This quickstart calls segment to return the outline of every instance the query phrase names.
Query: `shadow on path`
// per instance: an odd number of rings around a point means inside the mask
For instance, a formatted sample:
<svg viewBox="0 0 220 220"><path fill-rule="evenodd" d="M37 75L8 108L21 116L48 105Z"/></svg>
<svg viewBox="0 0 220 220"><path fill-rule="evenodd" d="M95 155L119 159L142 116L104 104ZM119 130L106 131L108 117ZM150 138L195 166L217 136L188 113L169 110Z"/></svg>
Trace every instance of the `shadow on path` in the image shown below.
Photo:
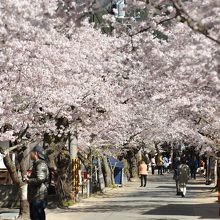
<svg viewBox="0 0 220 220"><path fill-rule="evenodd" d="M191 216L197 216L201 219L219 219L219 204L217 203L209 203L205 204L169 204L165 206L158 207L152 210L142 213L144 215L161 215L168 216L172 215Z"/></svg>
<svg viewBox="0 0 220 220"><path fill-rule="evenodd" d="M190 190L200 190L200 191L204 190L208 192L212 192L210 191L214 188L213 187L201 186L191 186L191 184L189 184L188 186L187 184L187 189ZM167 189L171 188L175 189L175 188L174 184L173 186L169 185L161 185L156 187L157 188L162 188Z"/></svg>

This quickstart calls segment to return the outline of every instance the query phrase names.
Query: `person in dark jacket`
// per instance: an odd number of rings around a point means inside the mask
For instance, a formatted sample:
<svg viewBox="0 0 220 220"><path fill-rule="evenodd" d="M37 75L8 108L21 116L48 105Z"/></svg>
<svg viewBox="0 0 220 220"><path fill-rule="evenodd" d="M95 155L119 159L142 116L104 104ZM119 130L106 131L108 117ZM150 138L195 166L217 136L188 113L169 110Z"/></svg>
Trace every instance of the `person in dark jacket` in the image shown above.
<svg viewBox="0 0 220 220"><path fill-rule="evenodd" d="M31 152L31 160L33 160L33 165L32 172L30 176L25 178L25 182L26 180L28 184L28 199L30 206L30 219L33 220L46 220L44 208L45 209L47 205L47 190L49 178L49 172L47 164L45 160L44 149L39 146L35 146Z"/></svg>
<svg viewBox="0 0 220 220"><path fill-rule="evenodd" d="M197 156L195 156L191 158L190 161L189 165L190 165L191 178L197 179L196 178L196 173L199 166L198 161L196 157Z"/></svg>

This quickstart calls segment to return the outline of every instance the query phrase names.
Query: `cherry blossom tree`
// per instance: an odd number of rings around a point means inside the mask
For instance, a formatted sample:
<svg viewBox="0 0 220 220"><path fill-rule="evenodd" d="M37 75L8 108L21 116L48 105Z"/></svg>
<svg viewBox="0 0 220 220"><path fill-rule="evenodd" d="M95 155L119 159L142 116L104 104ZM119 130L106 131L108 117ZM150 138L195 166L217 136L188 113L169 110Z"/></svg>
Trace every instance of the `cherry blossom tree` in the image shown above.
<svg viewBox="0 0 220 220"><path fill-rule="evenodd" d="M65 117L75 126L79 114L81 118L89 118L91 113L99 111L102 105L107 108L110 103L106 100L109 100L108 86L103 80L101 76L104 67L98 63L101 62L106 69L111 63L107 58L108 53L115 53L116 57L113 62L117 61L117 53L118 44L116 38L108 38L89 26L85 26L77 30L70 40L56 29L56 24L60 24L60 20L55 18L56 2L52 1L45 5L44 2L16 1L5 1L1 3L1 12L0 16L1 26L1 46L2 44L1 56L1 141L5 140L20 143L23 137L28 134L28 141L32 142L37 138L42 138L45 132L59 135L64 131L60 126L57 130L57 120L61 117ZM16 171L7 154L9 151L0 151L6 155L4 160L14 182L20 187L24 184L16 175ZM27 202L23 201L20 214L25 214ZM118 65L115 62L115 70ZM74 108L78 112L73 113Z"/></svg>
<svg viewBox="0 0 220 220"><path fill-rule="evenodd" d="M1 46L0 55L0 123L1 131L0 140L7 140L19 145L24 136L28 136L28 142L32 142L37 138L42 139L45 133L55 135L60 138L77 129L78 135L78 142L81 148L93 147L102 149L107 146L107 150L113 152L119 152L128 144L136 145L143 142L187 140L196 142L196 145L218 149L220 104L219 56L218 15L219 6L217 1L207 0L198 11L199 1L195 1L182 3L178 1L151 1L143 7L150 11L148 20L139 23L135 21L130 22L132 29L128 34L122 31L114 36L103 35L100 30L95 30L89 22L83 21L81 27L76 27L75 21L81 18L81 11L79 17L73 13L68 16L70 9L76 10L77 5L71 3L65 15L65 4L57 5L56 1L7 0L0 3L0 42ZM22 186L23 182L15 175L15 170L7 155L5 160L18 186ZM68 120L68 126L57 126L57 121L60 117ZM155 34L155 29L167 37L159 40ZM117 32L124 24L119 23L114 25ZM86 3L81 7L93 7ZM140 7L136 1L133 5Z"/></svg>

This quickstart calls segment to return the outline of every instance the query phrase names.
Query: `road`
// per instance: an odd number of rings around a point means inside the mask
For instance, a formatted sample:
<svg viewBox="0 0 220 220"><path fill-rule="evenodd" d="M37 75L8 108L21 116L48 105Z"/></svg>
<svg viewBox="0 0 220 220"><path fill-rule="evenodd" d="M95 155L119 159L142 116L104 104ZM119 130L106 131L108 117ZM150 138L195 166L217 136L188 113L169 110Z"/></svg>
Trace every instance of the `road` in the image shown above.
<svg viewBox="0 0 220 220"><path fill-rule="evenodd" d="M203 177L197 180L190 180L187 189L187 194L185 198L178 196L176 196L175 185L171 174L166 174L162 176L155 175L150 177L149 175L147 187L140 187L140 181L128 182L125 187L120 187L109 190L103 195L97 195L83 200L79 203L70 208L65 210L59 209L47 210L47 220L147 220L145 219L152 220L179 220L186 219L190 220L197 219L220 219L219 214L219 205L217 202L217 193L211 193L211 189L213 185L205 186Z"/></svg>

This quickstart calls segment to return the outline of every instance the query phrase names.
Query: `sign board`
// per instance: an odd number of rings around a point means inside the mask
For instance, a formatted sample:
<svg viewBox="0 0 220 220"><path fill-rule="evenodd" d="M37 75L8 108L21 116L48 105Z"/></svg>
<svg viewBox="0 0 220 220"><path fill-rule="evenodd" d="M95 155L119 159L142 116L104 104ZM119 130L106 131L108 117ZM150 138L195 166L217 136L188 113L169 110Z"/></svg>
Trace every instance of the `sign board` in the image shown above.
<svg viewBox="0 0 220 220"><path fill-rule="evenodd" d="M0 154L0 169L6 169L6 168L3 161L3 156L4 155Z"/></svg>
<svg viewBox="0 0 220 220"><path fill-rule="evenodd" d="M6 168L4 164L3 159L4 156L1 154L0 155L0 169L6 169ZM15 164L15 153L14 155L13 153L11 158L14 164Z"/></svg>
<svg viewBox="0 0 220 220"><path fill-rule="evenodd" d="M0 141L0 146L2 149L6 149L9 148L9 141ZM3 161L3 156L4 155L0 154L0 169L6 169L6 168Z"/></svg>

